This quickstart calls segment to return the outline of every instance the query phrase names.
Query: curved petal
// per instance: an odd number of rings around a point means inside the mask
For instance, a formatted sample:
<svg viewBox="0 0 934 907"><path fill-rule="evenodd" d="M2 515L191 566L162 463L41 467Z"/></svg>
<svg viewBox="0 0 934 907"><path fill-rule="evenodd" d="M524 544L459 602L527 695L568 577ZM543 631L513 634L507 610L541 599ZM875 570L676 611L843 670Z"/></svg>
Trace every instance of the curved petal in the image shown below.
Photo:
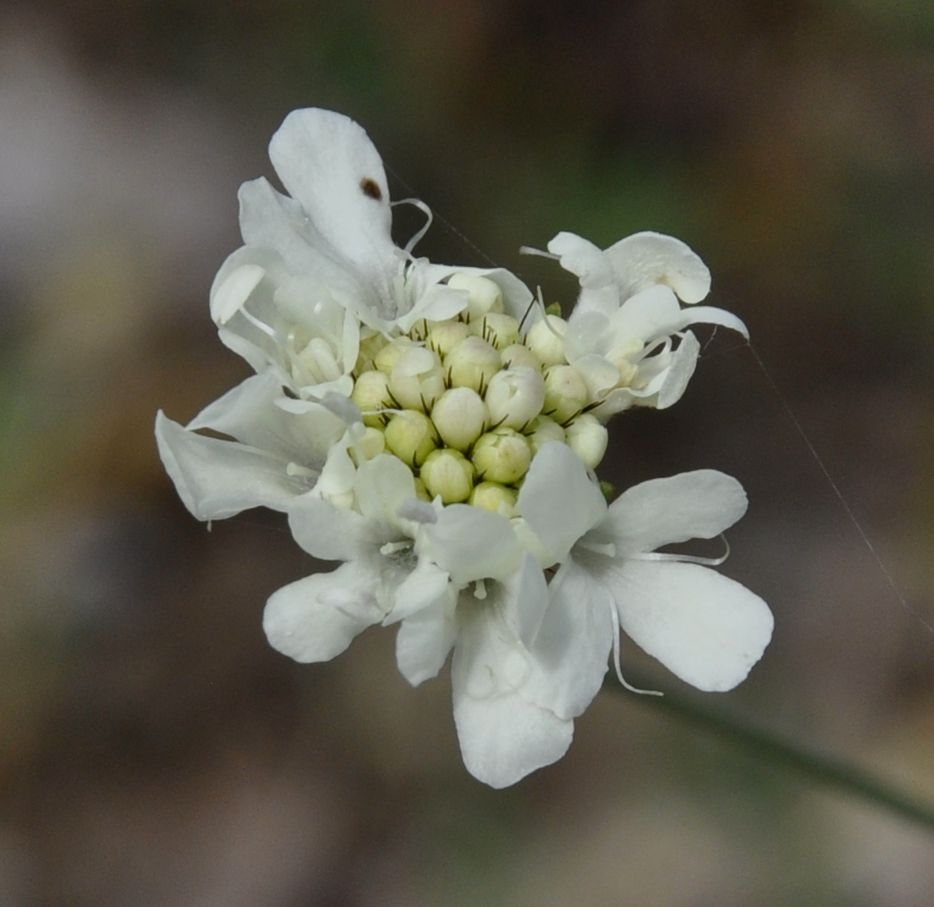
<svg viewBox="0 0 934 907"><path fill-rule="evenodd" d="M663 382L657 392L654 403L656 409L665 409L677 402L682 397L695 370L700 350L699 344L693 333L687 331L682 337L678 346L670 355L670 359Z"/></svg>
<svg viewBox="0 0 934 907"><path fill-rule="evenodd" d="M553 711L561 718L570 719L582 713L594 698L602 685L614 636L616 617L613 600L604 586L593 578L583 567L571 560L561 567L550 585L550 599L540 629L530 649L533 657L533 674L525 687L528 697Z"/></svg>
<svg viewBox="0 0 934 907"><path fill-rule="evenodd" d="M621 626L636 643L684 681L704 691L727 691L739 684L762 655L771 637L773 626L772 614L763 600L740 584L708 568L686 563L661 563L630 560L617 574L618 584L614 590Z"/></svg>
<svg viewBox="0 0 934 907"><path fill-rule="evenodd" d="M385 262L395 262L395 247L390 236L391 220L388 185L380 156L362 127L342 114L314 108L292 111L270 140L269 152L270 158L285 188L300 203L317 230L339 254L364 270L383 269Z"/></svg>
<svg viewBox="0 0 934 907"><path fill-rule="evenodd" d="M612 503L600 528L601 534L610 533L618 558L639 552L650 552L662 546L686 541L695 538L712 538L731 526L744 515L748 503L744 489L736 479L716 470L703 469L679 474L674 476L646 481L627 490Z"/></svg>
<svg viewBox="0 0 934 907"><path fill-rule="evenodd" d="M495 788L503 788L516 782L531 772L561 758L569 747L573 734L573 722L558 718L554 713L527 700L511 678L513 668L503 656L504 642L497 634L495 622L481 610L464 621L456 645L452 667L452 691L454 718L465 766L475 778ZM471 691L481 689L485 695L477 696Z"/></svg>
<svg viewBox="0 0 934 907"><path fill-rule="evenodd" d="M365 569L357 562L349 562L328 573L315 574L292 583L278 590L268 599L263 616L263 627L270 645L282 653L302 663L327 661L344 651L356 635L368 627L380 621L383 615L371 590L380 582L378 573Z"/></svg>
<svg viewBox="0 0 934 907"><path fill-rule="evenodd" d="M452 594L443 602L414 614L403 621L396 636L396 656L399 670L409 683L415 686L437 675L444 663L455 641L457 630L455 617L456 595Z"/></svg>
<svg viewBox="0 0 934 907"><path fill-rule="evenodd" d="M645 231L624 238L605 251L620 284L620 298L624 300L636 293L655 284L664 284L670 287L683 302L691 304L698 302L705 298L709 292L711 280L709 270L697 254L681 241L669 236L649 231Z"/></svg>
<svg viewBox="0 0 934 907"><path fill-rule="evenodd" d="M455 504L444 507L435 523L426 525L419 540L419 553L433 561L450 574L452 582L461 585L480 579L507 579L519 565L521 554L520 545L508 519L498 514L468 505Z"/></svg>
<svg viewBox="0 0 934 907"><path fill-rule="evenodd" d="M283 458L236 442L201 436L168 419L161 411L156 416L155 433L160 457L185 506L199 520L222 519L253 507L264 506L284 512L298 495L306 490L299 479L289 476Z"/></svg>
<svg viewBox="0 0 934 907"><path fill-rule="evenodd" d="M275 375L269 372L249 377L201 411L187 427L192 430L208 428L227 434L246 444L267 451L287 460L320 470L331 447L341 439L346 428L342 420L324 407L310 404L308 409L300 414L289 412L275 404L282 395L281 386Z"/></svg>
<svg viewBox="0 0 934 907"><path fill-rule="evenodd" d="M542 446L533 460L519 493L517 509L540 540L552 563L563 561L577 540L601 521L606 511L606 502L600 490L589 477L585 466L569 447L558 442L550 442Z"/></svg>
<svg viewBox="0 0 934 907"><path fill-rule="evenodd" d="M744 322L739 318L731 313L717 307L705 306L699 306L681 311L679 321L675 326L675 330L681 330L693 324L711 324L726 327L741 334L745 339L749 340L749 332Z"/></svg>

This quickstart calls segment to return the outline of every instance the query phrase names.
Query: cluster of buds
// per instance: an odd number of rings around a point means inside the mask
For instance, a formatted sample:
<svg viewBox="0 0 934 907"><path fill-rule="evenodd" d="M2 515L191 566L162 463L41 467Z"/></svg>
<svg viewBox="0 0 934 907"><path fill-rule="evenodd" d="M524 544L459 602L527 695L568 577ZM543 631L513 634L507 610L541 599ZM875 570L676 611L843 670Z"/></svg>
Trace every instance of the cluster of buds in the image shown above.
<svg viewBox="0 0 934 907"><path fill-rule="evenodd" d="M605 426L589 411L597 404L582 374L565 360L563 334L567 324L555 314L543 317L524 335L520 321L504 311L503 297L496 282L482 276L454 274L447 285L468 294L468 305L455 319L417 322L407 334L389 339L375 332L361 341L351 397L362 412L366 428L355 455L369 458L388 451L412 468L419 495L428 500L439 498L445 504L465 502L513 517L517 495L535 453L547 441L562 441L572 448L590 470L596 468L606 452L608 436Z"/></svg>

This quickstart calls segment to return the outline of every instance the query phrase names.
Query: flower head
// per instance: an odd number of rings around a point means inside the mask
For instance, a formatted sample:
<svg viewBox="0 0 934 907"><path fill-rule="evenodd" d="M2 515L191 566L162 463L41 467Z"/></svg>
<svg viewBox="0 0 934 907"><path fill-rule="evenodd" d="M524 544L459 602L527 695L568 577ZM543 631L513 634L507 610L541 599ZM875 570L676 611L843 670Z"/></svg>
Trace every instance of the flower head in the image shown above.
<svg viewBox="0 0 934 907"><path fill-rule="evenodd" d="M207 407L185 427L158 413L155 430L160 455L184 503L199 520L219 519L258 505L286 512L294 540L309 554L337 565L280 588L267 601L262 624L271 646L302 663L338 656L367 626L395 624L398 669L413 686L435 677L450 655L454 720L466 767L479 780L500 788L561 757L571 742L574 721L598 691L612 653L619 672L620 628L681 678L703 690L727 690L742 680L769 641L773 618L761 598L710 569L707 560L657 551L668 543L715 536L742 516L747 501L736 480L706 469L636 485L608 506L594 474L609 447L609 417L634 405L664 408L681 397L700 348L688 326L702 321L746 332L741 321L720 309L697 306L709 290L709 271L684 243L655 233L635 234L604 251L569 233L558 234L547 248L582 284L576 307L566 319L533 305L531 292L508 271L432 264L411 252L424 229L401 248L391 237L391 200L380 156L361 127L343 115L314 109L291 113L270 141L270 157L287 195L260 178L240 187L240 223L244 244L223 263L210 293L210 311L222 341L245 359L257 373Z"/></svg>

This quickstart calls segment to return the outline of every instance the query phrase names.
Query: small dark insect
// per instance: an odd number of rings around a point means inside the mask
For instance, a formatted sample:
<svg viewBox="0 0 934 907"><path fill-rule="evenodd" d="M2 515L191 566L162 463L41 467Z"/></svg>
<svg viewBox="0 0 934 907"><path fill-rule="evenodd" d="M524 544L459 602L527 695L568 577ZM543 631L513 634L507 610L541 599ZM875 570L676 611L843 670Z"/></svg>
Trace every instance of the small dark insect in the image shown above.
<svg viewBox="0 0 934 907"><path fill-rule="evenodd" d="M365 195L373 199L378 201L382 199L382 193L380 187L372 178L364 177L360 183L360 187Z"/></svg>

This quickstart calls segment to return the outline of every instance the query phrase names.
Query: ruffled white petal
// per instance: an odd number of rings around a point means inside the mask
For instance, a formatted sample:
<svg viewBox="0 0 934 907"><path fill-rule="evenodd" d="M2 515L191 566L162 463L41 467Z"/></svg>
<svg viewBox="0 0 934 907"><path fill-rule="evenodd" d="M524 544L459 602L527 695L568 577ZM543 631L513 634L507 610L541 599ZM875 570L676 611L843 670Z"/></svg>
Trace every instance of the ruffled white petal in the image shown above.
<svg viewBox="0 0 934 907"><path fill-rule="evenodd" d="M773 625L771 612L763 600L740 584L708 568L690 564L628 560L617 573L613 591L622 628L641 647L684 681L704 691L728 691L742 681L761 656L771 637Z"/></svg>
<svg viewBox="0 0 934 907"><path fill-rule="evenodd" d="M632 339L643 342L672 334L681 318L682 311L675 294L669 287L653 284L628 298L611 318L612 330L620 340Z"/></svg>
<svg viewBox="0 0 934 907"><path fill-rule="evenodd" d="M456 594L451 589L451 594L435 606L418 612L404 620L400 626L396 639L396 656L399 670L409 683L415 686L437 675L444 663L454 643L457 633L457 623L455 617Z"/></svg>
<svg viewBox="0 0 934 907"><path fill-rule="evenodd" d="M679 345L671 354L661 385L657 391L654 404L657 409L664 409L670 407L682 397L695 370L700 350L699 343L693 333L687 331L681 338Z"/></svg>
<svg viewBox="0 0 934 907"><path fill-rule="evenodd" d="M615 273L620 286L620 298L624 300L644 289L656 284L664 284L670 287L683 302L691 304L698 302L705 298L709 292L711 279L709 271L697 254L681 241L669 236L649 231L645 231L626 237L607 249L605 253Z"/></svg>
<svg viewBox="0 0 934 907"><path fill-rule="evenodd" d="M517 503L519 512L540 540L544 551L549 555L545 566L564 560L574 543L600 521L606 512L606 502L601 492L588 475L585 466L569 447L556 441L544 444L533 460L522 486Z"/></svg>
<svg viewBox="0 0 934 907"><path fill-rule="evenodd" d="M740 483L734 478L716 470L703 469L647 481L628 489L611 504L599 532L612 538L618 556L623 557L640 552L651 552L662 546L687 541L694 538L713 538L731 526L744 515L747 507L747 497Z"/></svg>
<svg viewBox="0 0 934 907"><path fill-rule="evenodd" d="M515 669L509 662L509 653L504 657L504 644L495 621L482 612L475 612L463 619L452 665L452 692L454 716L463 759L468 771L479 780L495 788L503 788L516 782L531 772L561 758L569 747L573 734L573 722L559 718L552 712L524 698L520 682L516 684Z"/></svg>
<svg viewBox="0 0 934 907"><path fill-rule="evenodd" d="M199 435L170 420L160 411L156 416L155 433L160 457L185 506L199 520L222 519L253 507L264 506L280 511L286 511L294 498L305 489L286 473L286 461L273 454L238 443Z"/></svg>
<svg viewBox="0 0 934 907"><path fill-rule="evenodd" d="M281 588L268 599L263 616L263 627L269 642L275 649L302 663L327 661L344 651L357 634L381 620L383 614L373 593L379 581L378 573L363 566L358 562L349 562L329 573L315 574Z"/></svg>
<svg viewBox="0 0 934 907"><path fill-rule="evenodd" d="M391 218L388 187L381 158L362 127L342 114L319 109L304 109L291 112L273 136L269 148L270 159L288 192L300 203L316 229L338 253L363 271L382 270L395 260L395 247L390 236Z"/></svg>

